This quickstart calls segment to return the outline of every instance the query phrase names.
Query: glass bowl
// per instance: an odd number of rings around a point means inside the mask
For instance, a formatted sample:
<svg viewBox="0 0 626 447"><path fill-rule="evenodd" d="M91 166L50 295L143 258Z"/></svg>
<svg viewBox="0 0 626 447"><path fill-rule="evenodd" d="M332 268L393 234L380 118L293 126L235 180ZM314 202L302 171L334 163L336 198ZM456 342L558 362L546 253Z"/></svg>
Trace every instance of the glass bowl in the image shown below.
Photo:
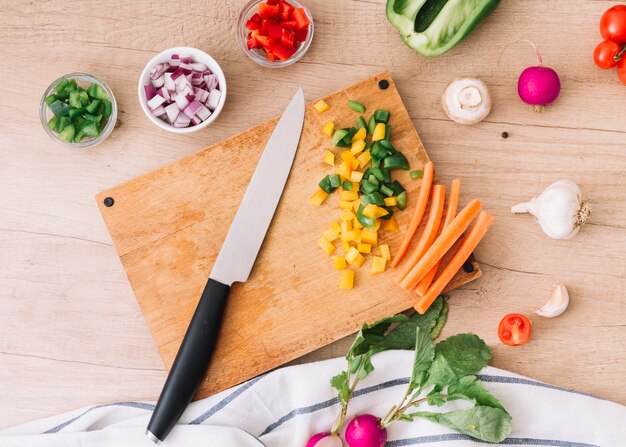
<svg viewBox="0 0 626 447"><path fill-rule="evenodd" d="M246 23L258 9L258 4L263 2L258 0L250 0L245 4L238 17L237 26L238 39L245 54L256 63L262 66L270 68L281 68L291 65L301 59L310 47L314 33L314 23L312 15L310 11L305 4L298 0L288 0L289 3L296 8L303 8L310 21L309 29L306 41L301 43L297 50L289 59L285 60L269 61L266 57L263 51L254 49L250 51L247 47L247 38L249 31L245 26Z"/></svg>
<svg viewBox="0 0 626 447"><path fill-rule="evenodd" d="M78 148L88 148L96 145L103 141L110 135L114 128L117 120L117 104L112 91L104 81L94 76L80 72L74 72L61 77L54 81L46 90L41 98L39 112L41 123L47 134L55 141L67 147ZM79 86L85 88L94 83L100 85L106 92L110 99L112 106L112 113L100 135L77 143L64 141L59 138L57 133L48 128L47 124L49 120L53 115L50 109L43 100L48 96L54 93L55 87L64 79L75 80Z"/></svg>

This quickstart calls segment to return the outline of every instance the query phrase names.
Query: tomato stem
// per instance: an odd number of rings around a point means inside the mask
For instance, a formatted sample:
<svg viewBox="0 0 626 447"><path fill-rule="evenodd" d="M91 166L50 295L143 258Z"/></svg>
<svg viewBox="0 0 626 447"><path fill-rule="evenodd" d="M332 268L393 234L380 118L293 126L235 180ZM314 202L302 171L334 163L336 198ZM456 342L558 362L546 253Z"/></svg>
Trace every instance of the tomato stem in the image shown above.
<svg viewBox="0 0 626 447"><path fill-rule="evenodd" d="M614 59L615 62L619 62L621 60L622 56L626 51L626 44L624 47L623 45L619 53L615 54Z"/></svg>

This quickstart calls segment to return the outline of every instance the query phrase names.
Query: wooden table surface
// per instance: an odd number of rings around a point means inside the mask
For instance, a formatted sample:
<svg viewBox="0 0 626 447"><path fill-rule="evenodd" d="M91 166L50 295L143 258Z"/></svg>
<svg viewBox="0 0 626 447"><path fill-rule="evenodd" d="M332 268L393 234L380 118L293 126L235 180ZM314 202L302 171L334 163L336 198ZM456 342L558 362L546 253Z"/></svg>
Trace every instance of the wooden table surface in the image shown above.
<svg viewBox="0 0 626 447"><path fill-rule="evenodd" d="M166 374L93 198L96 193L190 153L280 113L299 84L303 86L309 101L389 68L425 146L445 182L457 176L463 178L463 202L476 195L496 217L496 224L476 253L484 271L483 278L451 294L451 311L444 335L473 330L494 348L493 365L626 404L626 164L626 87L620 84L615 73L596 69L591 56L599 40L598 20L611 1L552 0L548 10L542 0L504 1L486 23L454 50L436 59L424 59L403 45L396 31L385 20L383 0L309 1L315 20L315 39L307 55L293 67L277 70L264 69L248 60L237 43L234 24L243 1L210 0L187 2L183 9L177 2L117 1L4 2L0 22L1 95L0 120L0 428L86 405L117 400L156 400ZM196 46L210 53L221 63L228 80L228 101L219 119L207 129L189 136L176 136L156 128L141 112L136 95L137 76L155 53L176 45ZM119 105L121 125L105 143L89 150L70 150L53 143L41 128L37 112L41 93L55 78L77 70L103 77L114 91ZM563 178L575 180L593 205L593 220L571 241L554 241L543 235L530 216L511 216L509 207L536 194L553 181ZM478 76L490 86L495 102L490 116L481 124L468 128L448 121L440 105L440 95L447 83L459 76ZM501 316L512 311L526 314L544 303L553 283L566 283L572 297L569 311L554 320L533 317L533 339L524 347L507 348L497 340L496 328ZM516 80L523 67L536 64L533 50L517 40L530 39L541 49L545 63L559 72L563 86L560 99L542 114L534 113L516 97ZM343 355L349 340L344 340L301 358L301 362Z"/></svg>

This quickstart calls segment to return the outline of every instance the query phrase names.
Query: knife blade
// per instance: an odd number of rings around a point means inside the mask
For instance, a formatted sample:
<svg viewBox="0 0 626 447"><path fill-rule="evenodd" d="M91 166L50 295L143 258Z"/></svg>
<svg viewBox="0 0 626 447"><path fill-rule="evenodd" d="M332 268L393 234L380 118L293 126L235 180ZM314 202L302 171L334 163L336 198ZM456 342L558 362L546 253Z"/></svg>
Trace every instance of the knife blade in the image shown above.
<svg viewBox="0 0 626 447"><path fill-rule="evenodd" d="M193 398L204 377L213 353L230 288L234 282L245 282L249 276L275 212L291 169L302 131L305 112L305 100L303 90L299 88L276 125L265 147L221 248L203 292L162 390L146 430L146 436L159 445L167 436Z"/></svg>

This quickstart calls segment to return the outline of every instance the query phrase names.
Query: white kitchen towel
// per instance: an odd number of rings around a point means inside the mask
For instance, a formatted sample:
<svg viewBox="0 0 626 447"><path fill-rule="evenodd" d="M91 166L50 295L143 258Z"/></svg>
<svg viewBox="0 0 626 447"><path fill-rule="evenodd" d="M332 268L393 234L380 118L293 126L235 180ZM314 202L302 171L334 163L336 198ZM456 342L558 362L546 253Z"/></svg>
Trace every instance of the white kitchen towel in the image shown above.
<svg viewBox="0 0 626 447"><path fill-rule="evenodd" d="M303 447L312 434L330 429L340 409L334 392L329 385L329 379L345 367L345 359L338 359L282 368L210 397L191 404L162 446L209 447ZM517 446L596 447L626 447L626 407L582 393L543 383L488 366L478 376L503 404L513 417L513 432L502 444ZM35 421L0 432L0 447L106 447L149 447L153 444L143 435L154 404L138 402L118 402L84 408L69 413ZM359 385L350 404L349 414L370 413L381 416L403 395L411 368L413 353L408 351L390 351L376 355L373 359L375 371ZM475 440L425 420L410 422L397 422L388 429L388 447L421 446L455 447L493 445Z"/></svg>

